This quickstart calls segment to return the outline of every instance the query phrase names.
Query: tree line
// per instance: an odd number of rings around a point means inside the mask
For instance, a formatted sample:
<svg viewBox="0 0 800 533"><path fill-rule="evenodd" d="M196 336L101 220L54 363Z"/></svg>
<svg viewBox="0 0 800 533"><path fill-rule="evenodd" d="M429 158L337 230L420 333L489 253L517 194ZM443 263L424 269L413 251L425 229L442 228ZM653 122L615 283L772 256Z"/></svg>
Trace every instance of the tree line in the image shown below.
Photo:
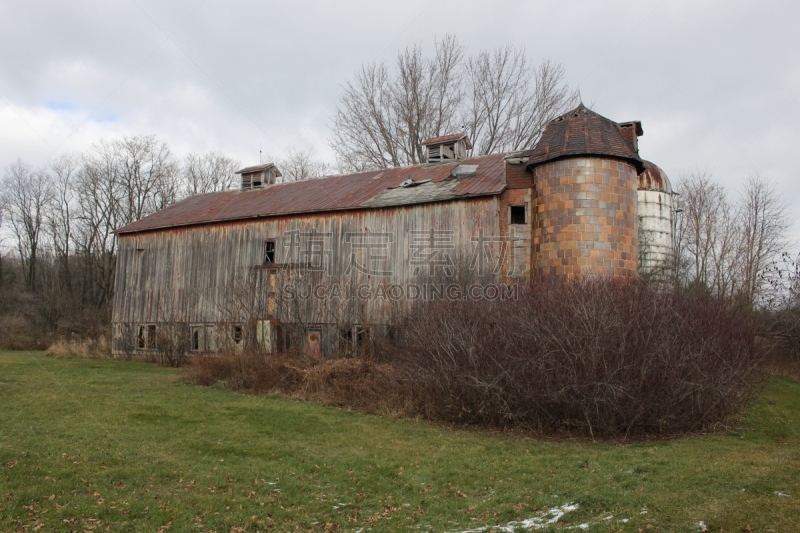
<svg viewBox="0 0 800 533"><path fill-rule="evenodd" d="M791 220L788 205L781 195L774 182L757 173L752 174L737 191L724 184L709 171L696 170L684 174L677 180L673 197L674 235L674 255L670 267L674 285L679 287L703 291L720 298L734 298L749 306L775 303L777 298L786 291L786 283L780 282L788 271L782 260L790 244L788 232Z"/></svg>
<svg viewBox="0 0 800 533"><path fill-rule="evenodd" d="M177 157L167 143L151 135L133 135L98 142L82 153L64 153L37 167L20 159L6 167L0 189L0 341L17 338L22 345L55 331L96 333L107 326L113 294L117 246L114 230L166 207L188 196L230 189L238 184L235 173L241 166L240 162L219 152L191 153L182 158ZM283 174L282 180L291 181L314 177L328 170L328 166L315 160L308 151L294 151L276 161Z"/></svg>

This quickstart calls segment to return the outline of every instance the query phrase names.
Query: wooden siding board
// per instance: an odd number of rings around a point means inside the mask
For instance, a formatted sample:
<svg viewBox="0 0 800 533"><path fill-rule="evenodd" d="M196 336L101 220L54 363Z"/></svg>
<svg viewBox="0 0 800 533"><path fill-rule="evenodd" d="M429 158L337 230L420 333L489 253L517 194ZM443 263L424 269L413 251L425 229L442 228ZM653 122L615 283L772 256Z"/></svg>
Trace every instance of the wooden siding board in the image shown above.
<svg viewBox="0 0 800 533"><path fill-rule="evenodd" d="M121 235L119 239L120 251L116 274L117 284L113 305L113 322L117 325L162 321L163 305L175 306L176 313L191 323L218 322L221 295L236 276L245 274L261 263L264 238L278 238L277 261L286 262L286 251L281 240L287 231L316 229L322 233L331 233L332 237L326 240L326 246L332 253L331 276L343 279L353 249L346 241L348 232L370 231L392 233L395 239L387 246L394 274L386 278L358 273L352 276L354 283L366 283L374 287L385 280L391 283L404 284L413 281L409 238L412 230L452 229L454 245L467 250L472 244L471 239L481 229L499 235L497 198L493 196L456 201L381 209L263 219L244 222L165 230L133 235Z"/></svg>

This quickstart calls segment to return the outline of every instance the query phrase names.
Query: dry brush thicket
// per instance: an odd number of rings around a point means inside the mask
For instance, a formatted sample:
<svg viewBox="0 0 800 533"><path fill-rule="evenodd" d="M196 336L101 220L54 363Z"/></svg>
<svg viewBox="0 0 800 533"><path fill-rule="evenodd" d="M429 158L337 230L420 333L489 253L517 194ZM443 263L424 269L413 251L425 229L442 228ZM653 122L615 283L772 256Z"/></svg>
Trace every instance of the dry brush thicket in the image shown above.
<svg viewBox="0 0 800 533"><path fill-rule="evenodd" d="M547 281L523 291L519 300L437 302L420 305L403 324L405 342L376 361L370 358L341 358L317 363L296 352L277 356L235 355L195 358L187 371L187 380L206 385L222 382L227 386L259 392L273 391L370 412L390 412L442 422L593 436L661 435L712 428L731 422L757 390L761 352L755 341L756 325L752 315L724 300L703 294L664 291L645 284L598 279L577 282Z"/></svg>

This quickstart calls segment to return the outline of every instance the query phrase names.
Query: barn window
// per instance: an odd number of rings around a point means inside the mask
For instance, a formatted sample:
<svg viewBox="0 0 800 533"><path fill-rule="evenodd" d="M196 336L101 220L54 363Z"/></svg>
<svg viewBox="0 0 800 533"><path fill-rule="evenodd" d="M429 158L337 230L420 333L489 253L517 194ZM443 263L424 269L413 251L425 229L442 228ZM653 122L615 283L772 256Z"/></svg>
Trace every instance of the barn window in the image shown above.
<svg viewBox="0 0 800 533"><path fill-rule="evenodd" d="M204 350L209 352L213 352L217 351L216 332L214 325L206 325L204 333L205 333L204 337L205 343Z"/></svg>
<svg viewBox="0 0 800 533"><path fill-rule="evenodd" d="M234 343L238 344L242 342L243 336L243 330L241 325L237 324L232 326L232 338L234 342Z"/></svg>
<svg viewBox="0 0 800 533"><path fill-rule="evenodd" d="M275 262L275 258L276 242L275 240L265 240L264 264L271 264Z"/></svg>
<svg viewBox="0 0 800 533"><path fill-rule="evenodd" d="M362 352L370 346L371 332L369 327L358 325L352 325L351 327L340 332L340 337L342 341L342 347L349 353L357 353Z"/></svg>
<svg viewBox="0 0 800 533"><path fill-rule="evenodd" d="M191 326L191 351L201 351L203 344L203 332L201 326Z"/></svg>
<svg viewBox="0 0 800 533"><path fill-rule="evenodd" d="M391 346L400 347L403 345L403 331L400 326L394 325L389 325L387 328L387 338Z"/></svg>
<svg viewBox="0 0 800 533"><path fill-rule="evenodd" d="M510 224L526 224L526 205L519 205L515 206L511 205L510 208Z"/></svg>
<svg viewBox="0 0 800 533"><path fill-rule="evenodd" d="M147 325L147 349L155 349L156 333L156 325Z"/></svg>
<svg viewBox="0 0 800 533"><path fill-rule="evenodd" d="M204 352L213 352L217 350L215 326L211 325L195 325L190 328L191 351Z"/></svg>
<svg viewBox="0 0 800 533"><path fill-rule="evenodd" d="M155 349L156 330L156 326L151 324L152 325L139 325L137 333L137 349L146 349L150 350Z"/></svg>

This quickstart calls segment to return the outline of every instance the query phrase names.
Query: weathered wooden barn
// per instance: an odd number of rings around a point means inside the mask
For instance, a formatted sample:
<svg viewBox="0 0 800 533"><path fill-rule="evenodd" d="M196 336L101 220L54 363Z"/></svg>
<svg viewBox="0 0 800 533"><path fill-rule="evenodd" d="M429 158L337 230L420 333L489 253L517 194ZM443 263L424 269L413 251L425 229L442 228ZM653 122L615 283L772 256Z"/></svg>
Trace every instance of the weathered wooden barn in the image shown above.
<svg viewBox="0 0 800 533"><path fill-rule="evenodd" d="M581 106L549 122L537 145L526 151L470 157L470 141L463 133L425 140L429 160L423 165L365 172L290 183L276 183L281 173L273 164L242 168L240 189L193 196L116 231L119 241L113 314L113 350L116 354L155 349L165 331L194 351L207 352L256 341L266 351L278 349L287 341L287 327L301 325L303 348L325 356L353 346L374 327L391 337L393 316L426 299L514 297L517 284L541 275L597 274L632 277L665 261L671 236L671 191L665 174L639 157L637 139L643 132L640 122L617 123ZM655 243L653 250L640 250L639 241Z"/></svg>

